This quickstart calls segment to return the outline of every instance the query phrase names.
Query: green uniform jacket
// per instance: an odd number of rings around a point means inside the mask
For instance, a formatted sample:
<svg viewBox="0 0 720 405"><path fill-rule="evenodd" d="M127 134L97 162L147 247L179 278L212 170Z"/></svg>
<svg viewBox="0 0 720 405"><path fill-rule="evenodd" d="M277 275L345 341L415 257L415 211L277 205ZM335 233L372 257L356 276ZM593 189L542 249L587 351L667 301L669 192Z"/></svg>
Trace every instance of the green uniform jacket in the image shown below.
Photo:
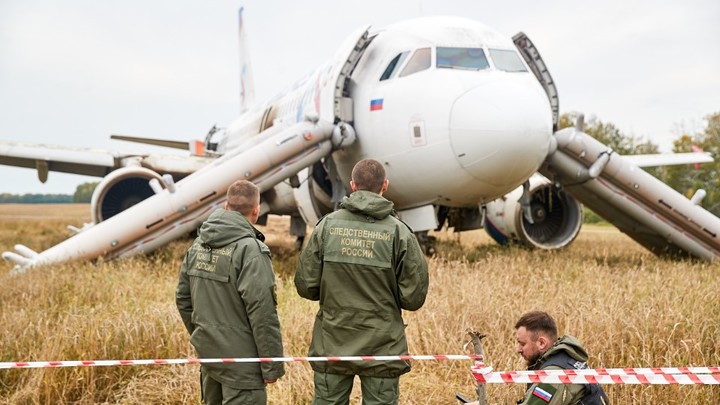
<svg viewBox="0 0 720 405"><path fill-rule="evenodd" d="M317 225L300 257L294 281L299 295L309 300L319 300L320 307L316 316L309 356L373 355L396 355L407 354L407 345L401 309L415 311L424 304L428 288L428 275L427 264L420 247L411 229L398 219L391 215L393 204L378 194L366 191L357 191L341 202L341 209L324 217ZM336 374L353 374L378 377L396 377L409 371L411 366L406 361L370 362L323 362L311 363L315 371Z"/></svg>
<svg viewBox="0 0 720 405"><path fill-rule="evenodd" d="M217 209L199 229L199 235L187 252L181 267L176 294L176 303L184 324L191 336L191 341L200 358L236 358L283 357L283 350L279 321L276 309L275 278L270 259L270 251L262 241L265 237L252 226L246 218L239 212ZM284 375L283 363L212 363L203 365L203 371L222 384L237 389L265 389L264 379L273 380Z"/></svg>
<svg viewBox="0 0 720 405"><path fill-rule="evenodd" d="M529 386L524 398L522 405L565 405L578 404L580 400L585 394L585 387L581 384L560 384L536 383ZM588 358L587 353L577 338L569 335L564 335L557 340L541 357L529 370L557 370L562 368L558 366L543 367L543 365L549 357L560 351L564 351L572 358L583 364L587 362ZM552 396L548 402L534 394L536 387Z"/></svg>

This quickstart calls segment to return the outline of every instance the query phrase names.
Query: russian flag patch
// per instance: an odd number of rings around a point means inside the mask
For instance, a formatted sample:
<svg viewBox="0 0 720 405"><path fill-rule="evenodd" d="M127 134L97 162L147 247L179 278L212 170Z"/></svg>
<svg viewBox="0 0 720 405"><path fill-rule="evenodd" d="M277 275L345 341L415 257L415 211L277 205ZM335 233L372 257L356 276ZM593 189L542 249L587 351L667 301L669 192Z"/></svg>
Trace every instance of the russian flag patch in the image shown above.
<svg viewBox="0 0 720 405"><path fill-rule="evenodd" d="M370 101L370 111L373 111L382 110L383 106L383 99L374 99Z"/></svg>
<svg viewBox="0 0 720 405"><path fill-rule="evenodd" d="M547 403L551 402L552 396L553 395L539 387L535 387L535 388L531 394L541 399Z"/></svg>

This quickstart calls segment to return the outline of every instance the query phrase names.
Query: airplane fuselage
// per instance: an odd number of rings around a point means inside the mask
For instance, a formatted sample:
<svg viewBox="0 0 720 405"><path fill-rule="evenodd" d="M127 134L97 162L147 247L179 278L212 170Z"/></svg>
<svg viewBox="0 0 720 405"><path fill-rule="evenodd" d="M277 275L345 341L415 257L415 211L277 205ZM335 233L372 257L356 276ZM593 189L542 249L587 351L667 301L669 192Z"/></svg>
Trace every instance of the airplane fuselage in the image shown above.
<svg viewBox="0 0 720 405"><path fill-rule="evenodd" d="M351 100L352 115L346 119L356 129L357 142L332 154L343 182L349 182L352 167L359 159L372 158L384 163L391 186L386 195L401 209L433 204L455 207L474 206L501 196L524 182L537 170L546 155L552 132L551 110L546 95L519 55L511 40L476 22L459 18L430 17L397 24L369 35L368 43L348 76L342 97ZM276 98L249 111L228 127L221 145L229 150L273 125L300 122L309 113L331 122L340 121L331 104L339 101L331 71L346 62L346 53L340 51L335 58L295 84ZM345 43L355 44L357 34L353 34Z"/></svg>

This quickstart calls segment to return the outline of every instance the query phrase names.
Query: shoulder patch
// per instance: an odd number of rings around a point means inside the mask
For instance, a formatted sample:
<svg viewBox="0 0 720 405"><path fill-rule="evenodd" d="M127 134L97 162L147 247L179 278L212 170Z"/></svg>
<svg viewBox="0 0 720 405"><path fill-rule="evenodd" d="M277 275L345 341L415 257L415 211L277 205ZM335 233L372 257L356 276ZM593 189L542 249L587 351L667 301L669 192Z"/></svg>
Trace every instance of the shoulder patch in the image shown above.
<svg viewBox="0 0 720 405"><path fill-rule="evenodd" d="M557 389L550 384L541 384L534 387L529 398L528 397L527 405L536 405L545 404L549 403L552 399Z"/></svg>

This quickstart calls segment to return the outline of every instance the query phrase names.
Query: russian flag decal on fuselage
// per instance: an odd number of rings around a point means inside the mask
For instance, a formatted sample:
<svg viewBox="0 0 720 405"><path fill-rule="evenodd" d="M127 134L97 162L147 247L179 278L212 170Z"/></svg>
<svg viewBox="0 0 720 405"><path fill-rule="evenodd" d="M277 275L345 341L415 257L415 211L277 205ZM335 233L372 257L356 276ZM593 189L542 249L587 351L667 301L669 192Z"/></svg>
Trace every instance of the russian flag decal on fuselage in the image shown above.
<svg viewBox="0 0 720 405"><path fill-rule="evenodd" d="M533 395L549 403L552 398L552 395L548 392L539 387L536 387L533 391Z"/></svg>
<svg viewBox="0 0 720 405"><path fill-rule="evenodd" d="M382 110L383 106L383 100L382 98L380 99L374 99L370 101L370 111L373 111Z"/></svg>

